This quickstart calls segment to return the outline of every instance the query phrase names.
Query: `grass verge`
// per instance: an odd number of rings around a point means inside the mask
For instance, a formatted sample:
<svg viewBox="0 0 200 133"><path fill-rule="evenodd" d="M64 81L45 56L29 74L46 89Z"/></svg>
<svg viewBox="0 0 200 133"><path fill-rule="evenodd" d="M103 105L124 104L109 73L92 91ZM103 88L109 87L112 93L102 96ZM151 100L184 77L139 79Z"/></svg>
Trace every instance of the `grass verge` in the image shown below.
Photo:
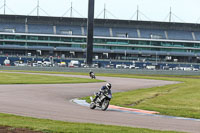
<svg viewBox="0 0 200 133"><path fill-rule="evenodd" d="M141 75L121 74L95 74L98 76L106 76L115 77L132 78L151 79L160 80L177 81L182 82L178 84L168 85L160 87L147 88L136 90L126 92L114 93L113 95L113 99L111 100L111 104L120 106L125 107L142 109L155 111L159 112L164 115L176 116L200 119L200 76L183 76L155 75ZM38 73L49 73L70 74L85 75L89 75L86 73L80 73L58 72L42 72L38 71ZM27 72L36 72L34 71L24 71ZM88 100L90 98L86 97L88 98L83 98Z"/></svg>
<svg viewBox="0 0 200 133"><path fill-rule="evenodd" d="M131 91L115 93L113 95L113 99L112 99L110 104L119 106L124 107L141 109L155 111L160 112L160 114L164 115L175 116L193 118L200 119L200 79L169 77L171 78L165 77L167 78L160 77L162 80L166 79L167 80L178 81L182 82L182 83L157 87L140 89ZM145 77L142 76L138 78L141 78L158 79L159 77L160 76L154 77L149 77L145 76ZM84 97L86 98L82 98L89 102L89 97Z"/></svg>
<svg viewBox="0 0 200 133"><path fill-rule="evenodd" d="M56 84L73 83L86 83L99 82L103 82L103 80L91 79L82 78L68 77L55 76L39 75L24 74L14 73L0 73L0 84Z"/></svg>
<svg viewBox="0 0 200 133"><path fill-rule="evenodd" d="M5 126L10 126L14 128L25 128L30 129L36 131L41 131L47 133L92 133L117 133L117 132L124 133L169 133L177 133L173 131L162 131L146 129L139 128L135 128L118 126L105 125L85 123L78 123L66 122L51 120L43 119L39 119L35 118L18 116L7 114L1 114L0 112L0 125Z"/></svg>

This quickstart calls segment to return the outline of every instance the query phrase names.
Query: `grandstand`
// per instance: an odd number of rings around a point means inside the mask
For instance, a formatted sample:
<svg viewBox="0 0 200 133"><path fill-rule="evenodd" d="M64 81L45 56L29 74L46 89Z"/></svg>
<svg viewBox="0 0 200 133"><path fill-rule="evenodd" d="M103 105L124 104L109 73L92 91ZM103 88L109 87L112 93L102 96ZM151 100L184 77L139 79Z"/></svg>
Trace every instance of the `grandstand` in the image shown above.
<svg viewBox="0 0 200 133"><path fill-rule="evenodd" d="M134 61L159 62L195 63L200 63L200 24L182 23L143 21L117 20L105 19L95 19L94 36L94 58L102 59L128 61ZM29 55L34 56L41 56L46 57L50 56L57 57L63 57L67 59L73 58L84 59L86 55L85 53L86 49L87 19L83 18L50 17L14 15L0 15L0 56L11 55L25 56Z"/></svg>

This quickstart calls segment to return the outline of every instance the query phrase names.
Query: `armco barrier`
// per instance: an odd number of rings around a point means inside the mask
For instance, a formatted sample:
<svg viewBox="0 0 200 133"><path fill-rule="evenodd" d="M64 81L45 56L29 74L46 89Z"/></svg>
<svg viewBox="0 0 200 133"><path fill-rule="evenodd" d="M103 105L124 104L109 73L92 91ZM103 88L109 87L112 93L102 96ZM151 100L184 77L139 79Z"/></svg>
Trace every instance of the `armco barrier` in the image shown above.
<svg viewBox="0 0 200 133"><path fill-rule="evenodd" d="M29 67L25 66L21 67L13 66L0 66L0 70L23 70L40 71L48 71L65 72L82 72L89 73L90 69L91 70L96 73L109 73L126 74L137 74L154 75L200 75L200 71L191 71L173 70L154 70L136 69L114 69L96 68L77 68L59 67Z"/></svg>

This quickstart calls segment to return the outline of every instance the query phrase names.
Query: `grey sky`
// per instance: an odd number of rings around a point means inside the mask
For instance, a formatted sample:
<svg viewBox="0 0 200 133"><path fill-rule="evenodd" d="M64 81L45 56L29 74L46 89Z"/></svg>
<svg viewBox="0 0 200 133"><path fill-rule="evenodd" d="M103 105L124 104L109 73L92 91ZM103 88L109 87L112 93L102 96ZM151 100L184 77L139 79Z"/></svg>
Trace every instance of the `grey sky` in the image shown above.
<svg viewBox="0 0 200 133"><path fill-rule="evenodd" d="M104 4L106 4L106 9L119 19L124 19L129 20L133 16L137 9L137 4L139 7L140 15L140 19L144 20L161 21L169 21L169 18L167 18L171 5L173 13L181 19L179 19L174 16L172 18L173 21L180 22L185 21L183 22L196 23L200 23L200 7L199 9L200 1L198 0L95 0L95 17L97 17L100 12L104 9ZM73 12L73 16L78 17L82 17L76 12L77 10L83 17L87 17L87 12L88 0L40 0L40 7L44 10L51 16L61 16L71 7L71 2L73 3L73 7L76 11ZM13 11L17 14L28 15L37 5L37 0L6 0L7 7L5 12L8 14L13 14L12 11ZM4 0L0 0L0 13L3 14L3 8ZM111 14L107 12L107 18L115 18ZM40 10L40 15L47 15L42 11ZM30 15L37 15L36 10ZM98 17L103 19L103 13ZM69 16L71 12L69 12L64 16ZM132 18L136 20L136 15ZM143 16L147 16L147 18ZM11 10L7 9L10 8Z"/></svg>

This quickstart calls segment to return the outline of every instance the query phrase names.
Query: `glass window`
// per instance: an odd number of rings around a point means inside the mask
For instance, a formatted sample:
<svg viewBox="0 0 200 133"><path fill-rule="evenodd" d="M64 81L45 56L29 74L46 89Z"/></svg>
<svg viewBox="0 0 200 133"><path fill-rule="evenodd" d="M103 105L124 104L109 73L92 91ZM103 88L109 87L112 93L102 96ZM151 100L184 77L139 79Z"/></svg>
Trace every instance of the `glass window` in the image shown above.
<svg viewBox="0 0 200 133"><path fill-rule="evenodd" d="M94 39L94 43L104 43L108 42L107 39Z"/></svg>
<svg viewBox="0 0 200 133"><path fill-rule="evenodd" d="M141 45L149 45L151 43L148 41L138 41L138 44Z"/></svg>
<svg viewBox="0 0 200 133"><path fill-rule="evenodd" d="M26 36L24 35L17 35L16 34L15 39L20 40L25 40L26 38Z"/></svg>
<svg viewBox="0 0 200 133"><path fill-rule="evenodd" d="M127 40L117 40L117 44L123 44L121 45L126 44L127 46L128 42Z"/></svg>
<svg viewBox="0 0 200 133"><path fill-rule="evenodd" d="M72 38L72 41L75 42L79 42L84 43L85 42L83 38Z"/></svg>
<svg viewBox="0 0 200 133"><path fill-rule="evenodd" d="M129 44L134 44L138 45L139 44L138 40L129 40Z"/></svg>
<svg viewBox="0 0 200 133"><path fill-rule="evenodd" d="M49 37L49 41L60 41L60 38L58 37Z"/></svg>
<svg viewBox="0 0 200 133"><path fill-rule="evenodd" d="M15 36L13 35L5 35L5 39L15 39Z"/></svg>
<svg viewBox="0 0 200 133"><path fill-rule="evenodd" d="M72 42L72 38L66 38L62 37L61 40L63 42Z"/></svg>
<svg viewBox="0 0 200 133"><path fill-rule="evenodd" d="M36 36L28 36L27 39L30 40L38 40L38 37Z"/></svg>
<svg viewBox="0 0 200 133"><path fill-rule="evenodd" d="M155 46L161 46L161 42L155 41L153 41L149 43L152 45Z"/></svg>
<svg viewBox="0 0 200 133"><path fill-rule="evenodd" d="M48 39L49 41L48 36L38 36L38 40L48 41Z"/></svg>

